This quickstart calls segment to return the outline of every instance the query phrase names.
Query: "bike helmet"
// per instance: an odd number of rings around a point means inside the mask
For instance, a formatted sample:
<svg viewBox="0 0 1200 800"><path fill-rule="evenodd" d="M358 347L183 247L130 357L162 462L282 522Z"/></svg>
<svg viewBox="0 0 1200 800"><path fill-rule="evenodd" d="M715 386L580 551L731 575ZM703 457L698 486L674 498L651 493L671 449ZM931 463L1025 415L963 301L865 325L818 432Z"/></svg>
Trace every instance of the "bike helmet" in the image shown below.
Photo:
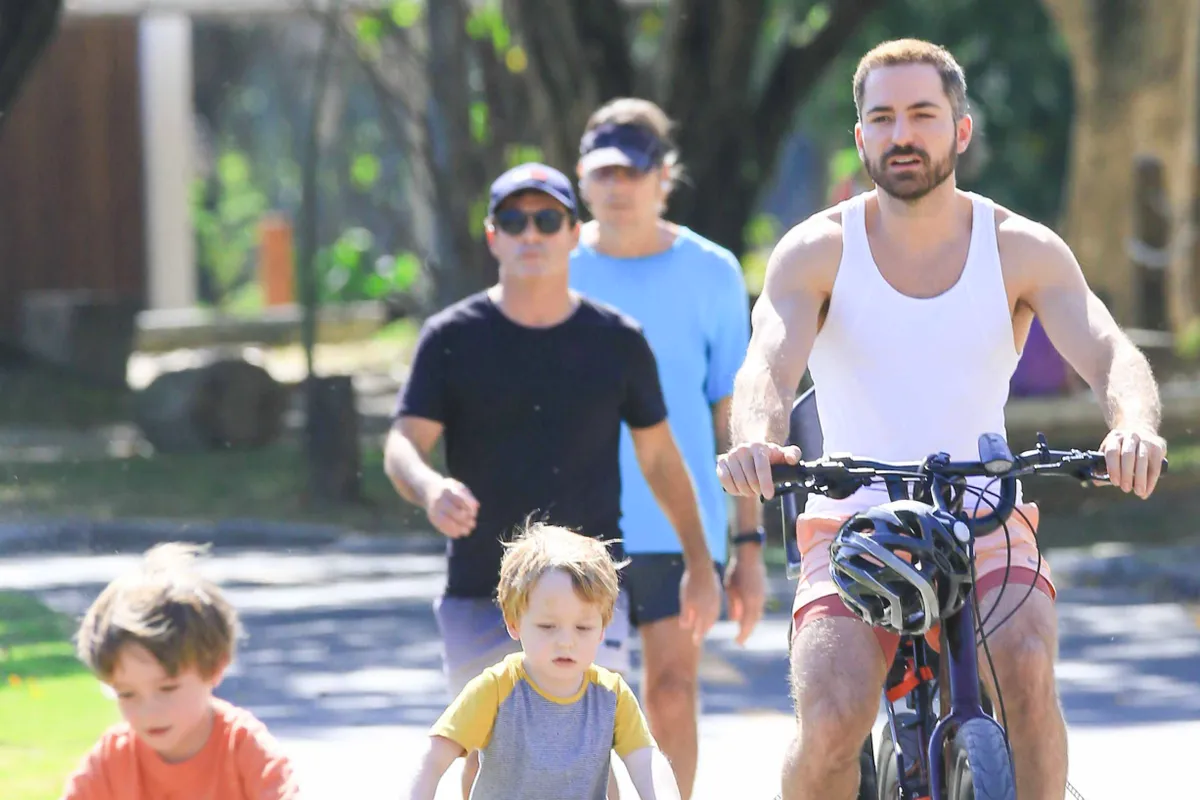
<svg viewBox="0 0 1200 800"><path fill-rule="evenodd" d="M900 499L854 514L842 525L831 545L830 572L839 594L847 606L866 622L901 634L918 635L926 633L941 619L961 609L973 583L969 547L969 533L965 524L925 503Z"/></svg>

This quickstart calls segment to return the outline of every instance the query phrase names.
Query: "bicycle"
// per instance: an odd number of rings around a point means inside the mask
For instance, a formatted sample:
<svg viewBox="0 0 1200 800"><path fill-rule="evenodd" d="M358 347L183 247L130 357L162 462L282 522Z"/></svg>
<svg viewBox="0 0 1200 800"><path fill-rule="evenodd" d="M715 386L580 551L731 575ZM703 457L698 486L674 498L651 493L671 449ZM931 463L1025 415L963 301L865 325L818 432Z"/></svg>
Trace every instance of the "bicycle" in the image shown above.
<svg viewBox="0 0 1200 800"><path fill-rule="evenodd" d="M970 581L971 587L957 611L939 617L941 656L927 643L924 633L902 635L882 693L888 720L876 755L870 734L863 746L861 800L1016 800L1015 780L1002 695L996 690L1001 719L996 718L979 679L977 647L982 647L994 680L995 671L986 641L1017 609L987 631L989 616L981 620L974 590L974 538L1002 528L1016 508L1017 482L1023 476L1066 476L1088 483L1106 479L1106 458L1099 451L1051 450L1040 432L1037 447L1014 456L1003 436L987 433L979 438L979 461L952 461L946 453L937 453L917 462L880 462L845 454L831 454L817 461L772 466L772 479L782 507L789 577L799 573L799 551L795 544L796 492L816 492L841 499L876 481L884 481L891 501L911 500L954 517L953 534L969 546L970 572L942 579ZM1001 484L998 493L967 484L967 477L982 477ZM978 516L979 506L965 510L963 499L974 492L992 511ZM895 705L905 699L908 712L897 712ZM939 714L933 708L934 692L939 696ZM1031 584L1021 602L1034 590Z"/></svg>

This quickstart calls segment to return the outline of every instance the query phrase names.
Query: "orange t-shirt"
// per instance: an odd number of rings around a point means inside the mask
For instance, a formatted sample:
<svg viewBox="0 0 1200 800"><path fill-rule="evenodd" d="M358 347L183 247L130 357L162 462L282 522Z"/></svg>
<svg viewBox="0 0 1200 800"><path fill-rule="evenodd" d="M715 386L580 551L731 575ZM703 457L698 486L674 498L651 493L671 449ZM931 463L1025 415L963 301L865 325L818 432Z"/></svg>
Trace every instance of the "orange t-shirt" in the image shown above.
<svg viewBox="0 0 1200 800"><path fill-rule="evenodd" d="M264 724L247 711L215 698L213 729L203 749L193 757L181 763L168 763L132 732L126 723L119 723L108 730L87 756L77 771L68 778L61 800L293 800L300 797L290 762Z"/></svg>

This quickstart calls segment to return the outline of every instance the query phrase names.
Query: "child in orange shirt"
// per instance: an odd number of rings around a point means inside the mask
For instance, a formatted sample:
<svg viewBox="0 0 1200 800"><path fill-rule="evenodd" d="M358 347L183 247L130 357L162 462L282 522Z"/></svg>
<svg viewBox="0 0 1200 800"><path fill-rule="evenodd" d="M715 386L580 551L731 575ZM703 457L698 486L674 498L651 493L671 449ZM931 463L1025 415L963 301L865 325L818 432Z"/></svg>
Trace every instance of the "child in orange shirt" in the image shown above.
<svg viewBox="0 0 1200 800"><path fill-rule="evenodd" d="M77 652L82 661L115 692L123 721L107 731L67 781L62 800L291 800L299 797L290 762L263 724L248 712L212 696L233 657L240 628L236 613L216 585L199 577L191 568L193 558L205 548L171 542L150 549L140 570L119 578L108 585L86 613L77 635Z"/></svg>

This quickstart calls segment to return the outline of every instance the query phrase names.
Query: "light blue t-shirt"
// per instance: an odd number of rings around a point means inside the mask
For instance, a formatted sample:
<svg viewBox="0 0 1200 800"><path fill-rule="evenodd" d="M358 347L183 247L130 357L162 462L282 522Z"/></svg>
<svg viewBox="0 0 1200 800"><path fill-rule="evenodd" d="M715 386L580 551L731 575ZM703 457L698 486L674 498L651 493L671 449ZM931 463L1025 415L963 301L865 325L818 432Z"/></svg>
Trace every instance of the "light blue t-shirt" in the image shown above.
<svg viewBox="0 0 1200 800"><path fill-rule="evenodd" d="M711 406L732 393L734 378L745 357L750 335L748 295L740 265L732 253L682 226L671 248L657 255L637 258L613 258L580 243L571 256L571 286L584 295L617 308L640 323L656 358L670 425L696 486L708 543L715 560L726 561L728 526L728 502L715 474L717 448ZM679 539L642 476L627 426L621 426L622 535L627 553L680 553Z"/></svg>

